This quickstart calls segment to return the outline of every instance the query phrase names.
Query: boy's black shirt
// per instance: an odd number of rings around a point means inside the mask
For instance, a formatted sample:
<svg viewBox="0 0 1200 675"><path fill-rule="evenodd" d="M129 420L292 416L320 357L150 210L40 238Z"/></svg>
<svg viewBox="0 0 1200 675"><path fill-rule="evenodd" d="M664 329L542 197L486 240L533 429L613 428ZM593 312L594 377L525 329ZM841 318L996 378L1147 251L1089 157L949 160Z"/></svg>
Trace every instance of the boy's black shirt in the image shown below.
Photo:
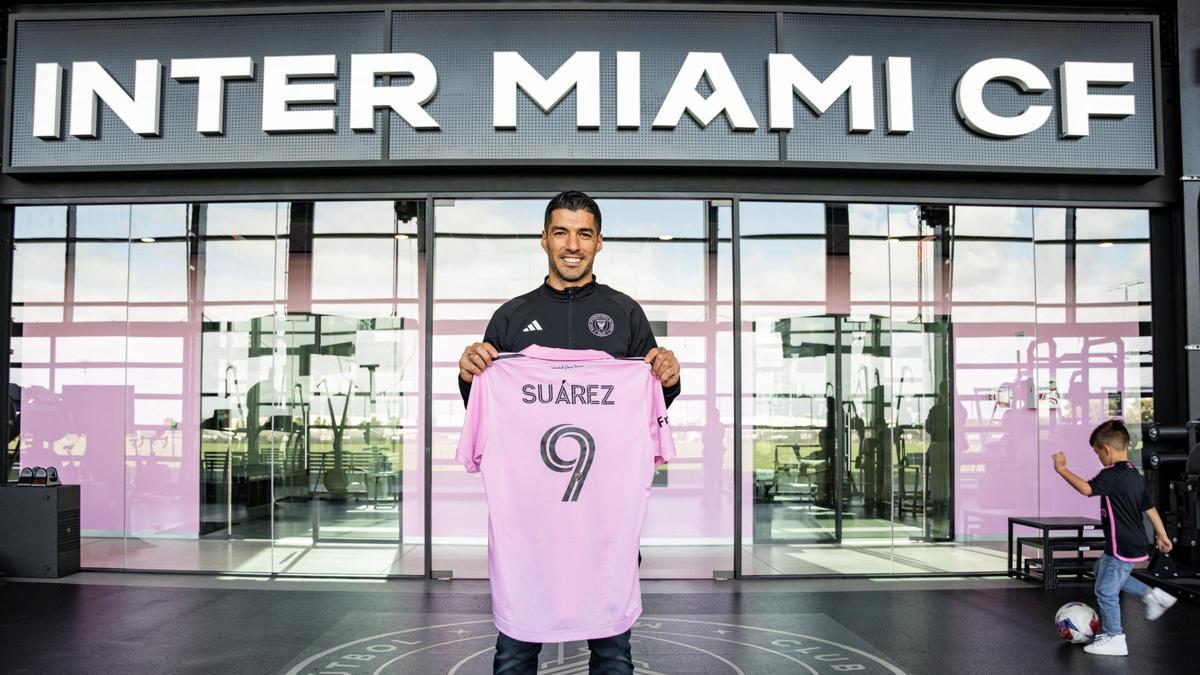
<svg viewBox="0 0 1200 675"><path fill-rule="evenodd" d="M1143 478L1131 462L1122 461L1102 470L1089 483L1093 496L1101 497L1101 518L1105 536L1105 553L1126 561L1138 561L1147 559L1148 542L1143 524L1143 513L1153 506L1145 490Z"/></svg>

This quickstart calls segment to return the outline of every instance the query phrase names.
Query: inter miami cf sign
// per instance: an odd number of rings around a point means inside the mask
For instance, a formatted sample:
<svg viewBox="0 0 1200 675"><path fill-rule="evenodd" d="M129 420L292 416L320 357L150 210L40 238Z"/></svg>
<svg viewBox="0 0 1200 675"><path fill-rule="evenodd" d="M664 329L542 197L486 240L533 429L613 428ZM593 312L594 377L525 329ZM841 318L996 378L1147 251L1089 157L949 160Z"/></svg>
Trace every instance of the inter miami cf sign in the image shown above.
<svg viewBox="0 0 1200 675"><path fill-rule="evenodd" d="M137 59L132 94L98 61L35 64L32 136L46 141L63 136L64 73L72 73L68 134L78 138L97 138L97 106L102 102L134 133L148 137L160 135L163 63L156 59ZM824 79L819 79L792 54L769 54L766 63L770 130L793 130L797 99L818 116L844 96L849 100L848 132L870 132L876 130L874 70L878 65L871 56L849 55ZM493 128L500 130L517 129L518 91L527 95L546 113L573 92L576 96L576 127L583 130L601 127L601 51L577 51L548 77L541 74L518 52L493 53ZM376 131L375 109L389 109L417 131L440 131L440 123L424 108L437 92L438 74L432 62L421 53L352 54L349 79L351 128L355 131ZM262 57L262 132L338 132L335 111L295 106L337 103L338 58L336 54ZM654 129L674 129L687 114L704 126L723 115L734 131L752 131L761 127L722 53L689 52L652 122ZM990 82L1007 82L1026 95L1051 91L1051 78L1034 64L1015 58L989 58L970 65L954 86L954 104L965 125L978 134L1001 138L1024 136L1046 125L1054 108L1046 104L1028 104L1016 115L995 114L984 102L984 89ZM1134 82L1134 62L1065 61L1057 66L1061 138L1088 137L1091 117L1126 117L1136 114L1134 95L1124 93L1090 93L1094 88L1114 88ZM237 55L223 57L172 59L166 66L169 79L196 83L195 132L204 135L223 135L226 82L259 77L251 56ZM912 59L906 55L882 58L887 134L914 132ZM617 129L640 129L643 111L640 93L640 52L616 52ZM377 80L385 76L410 79L405 86L377 85ZM707 97L696 90L701 82L711 83Z"/></svg>
<svg viewBox="0 0 1200 675"><path fill-rule="evenodd" d="M571 476L562 501L577 501L591 466L595 452L595 441L587 431L578 427L563 424L552 427L543 435L540 445L541 456L547 467L556 472L570 472ZM564 460L557 452L556 447L559 439L568 438L578 442L579 452L577 458L573 461Z"/></svg>
<svg viewBox="0 0 1200 675"><path fill-rule="evenodd" d="M803 166L971 167L1113 172L1162 172L1156 17L897 16L820 12L613 10L352 11L155 17L110 20L14 18L6 171L98 170L116 165L146 167L313 162L571 162L747 162Z"/></svg>

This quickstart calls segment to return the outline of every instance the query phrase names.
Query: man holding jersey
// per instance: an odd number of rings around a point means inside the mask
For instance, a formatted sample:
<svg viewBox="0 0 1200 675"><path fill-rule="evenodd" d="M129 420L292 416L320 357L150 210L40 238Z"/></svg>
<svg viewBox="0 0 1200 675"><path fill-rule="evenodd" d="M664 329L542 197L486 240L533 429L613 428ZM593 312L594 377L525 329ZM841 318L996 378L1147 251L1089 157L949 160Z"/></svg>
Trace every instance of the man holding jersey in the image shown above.
<svg viewBox="0 0 1200 675"><path fill-rule="evenodd" d="M616 358L637 357L650 364L653 377L661 383L663 397L667 405L680 393L680 366L673 352L658 347L643 309L627 295L598 283L592 271L595 257L602 249L601 214L595 201L582 192L564 192L551 199L546 208L541 243L548 259L548 275L540 287L505 303L491 317L482 340L467 347L459 360L459 387L465 403L469 399L472 380L490 366L501 352L518 352L532 346L604 352ZM633 673L629 630L618 635L589 639L591 673ZM541 644L516 640L500 631L496 646L494 673L535 673Z"/></svg>

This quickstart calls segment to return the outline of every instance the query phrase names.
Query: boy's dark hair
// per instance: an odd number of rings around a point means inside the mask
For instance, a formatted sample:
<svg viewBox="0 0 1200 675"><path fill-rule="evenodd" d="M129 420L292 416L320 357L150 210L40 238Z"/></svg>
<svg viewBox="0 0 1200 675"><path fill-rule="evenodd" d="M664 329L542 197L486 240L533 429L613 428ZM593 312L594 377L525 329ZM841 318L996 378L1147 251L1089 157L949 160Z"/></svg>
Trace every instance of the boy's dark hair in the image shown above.
<svg viewBox="0 0 1200 675"><path fill-rule="evenodd" d="M1096 427L1090 435L1089 444L1092 448L1098 448L1104 446L1120 450L1128 450L1130 443L1130 435L1126 426L1120 420L1111 419Z"/></svg>
<svg viewBox="0 0 1200 675"><path fill-rule="evenodd" d="M571 211L586 211L593 214L598 234L601 230L601 212L595 200L585 193L577 191L564 191L553 197L547 205L544 218L544 230L550 224L552 211L563 209Z"/></svg>

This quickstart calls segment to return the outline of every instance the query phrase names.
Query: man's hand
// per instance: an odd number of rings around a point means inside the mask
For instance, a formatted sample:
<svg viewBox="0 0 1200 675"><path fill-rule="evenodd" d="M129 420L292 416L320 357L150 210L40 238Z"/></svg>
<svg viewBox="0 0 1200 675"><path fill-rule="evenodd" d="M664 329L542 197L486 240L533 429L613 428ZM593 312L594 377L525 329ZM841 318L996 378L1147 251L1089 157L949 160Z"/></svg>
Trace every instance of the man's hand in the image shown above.
<svg viewBox="0 0 1200 675"><path fill-rule="evenodd" d="M481 374L483 370L490 366L493 360L499 353L493 346L485 342L480 342L469 345L464 351L459 362L459 376L465 383L471 383L475 375Z"/></svg>
<svg viewBox="0 0 1200 675"><path fill-rule="evenodd" d="M644 358L644 362L651 363L653 376L660 380L664 387L671 387L680 381L680 365L673 352L669 350L656 347L650 350Z"/></svg>
<svg viewBox="0 0 1200 675"><path fill-rule="evenodd" d="M1066 468L1067 465L1065 453L1061 451L1052 455L1055 470L1060 471Z"/></svg>
<svg viewBox="0 0 1200 675"><path fill-rule="evenodd" d="M1173 544L1168 537L1156 535L1156 546L1158 551L1165 554L1170 553L1173 548Z"/></svg>

